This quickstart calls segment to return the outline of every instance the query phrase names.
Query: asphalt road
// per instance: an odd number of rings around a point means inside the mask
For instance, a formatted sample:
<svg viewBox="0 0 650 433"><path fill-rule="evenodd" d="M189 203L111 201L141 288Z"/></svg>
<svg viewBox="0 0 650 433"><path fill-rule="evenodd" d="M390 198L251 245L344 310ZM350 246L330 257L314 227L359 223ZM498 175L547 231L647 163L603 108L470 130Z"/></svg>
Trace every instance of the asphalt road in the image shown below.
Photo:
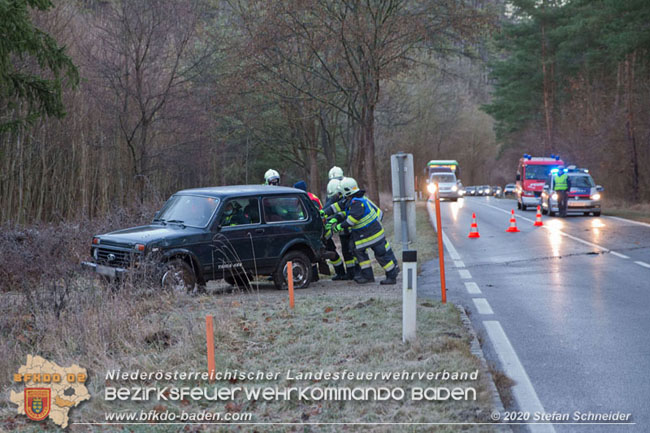
<svg viewBox="0 0 650 433"><path fill-rule="evenodd" d="M487 357L517 382L513 390L514 401L510 408L530 412L531 421L536 412L569 416L571 422L575 411L598 414L616 412L632 414L626 424L538 424L526 426L531 432L649 432L650 425L650 225L609 217L543 217L544 227L534 227L535 211L516 211L515 200L472 197L455 203L443 202L441 206L443 232L447 237L445 253L448 300L465 306L480 337ZM427 264L435 269L424 273L418 285L420 296L441 298L437 261ZM520 233L506 233L510 211L514 208ZM480 239L468 239L472 212L476 213ZM515 430L526 430L519 425Z"/></svg>

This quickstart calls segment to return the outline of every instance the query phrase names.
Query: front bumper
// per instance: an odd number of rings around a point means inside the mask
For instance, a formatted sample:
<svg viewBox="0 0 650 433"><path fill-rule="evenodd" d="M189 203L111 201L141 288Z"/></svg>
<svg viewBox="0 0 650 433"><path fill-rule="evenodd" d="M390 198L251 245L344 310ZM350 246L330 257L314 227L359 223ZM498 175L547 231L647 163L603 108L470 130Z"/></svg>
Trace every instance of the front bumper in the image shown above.
<svg viewBox="0 0 650 433"><path fill-rule="evenodd" d="M540 197L536 196L531 197L522 195L521 198L521 202L526 206L535 206L540 205L541 201Z"/></svg>
<svg viewBox="0 0 650 433"><path fill-rule="evenodd" d="M92 262L82 262L81 265L83 269L111 278L120 278L124 276L128 271L127 269L123 268L100 265L96 263Z"/></svg>
<svg viewBox="0 0 650 433"><path fill-rule="evenodd" d="M458 191L453 191L449 190L445 191L446 190L441 190L439 193L439 197L445 199L456 199L460 198Z"/></svg>
<svg viewBox="0 0 650 433"><path fill-rule="evenodd" d="M571 212L598 211L601 209L601 202L598 200L583 199L579 199L569 198L567 204L567 212ZM553 212L559 212L558 204L554 199L549 202L550 207Z"/></svg>

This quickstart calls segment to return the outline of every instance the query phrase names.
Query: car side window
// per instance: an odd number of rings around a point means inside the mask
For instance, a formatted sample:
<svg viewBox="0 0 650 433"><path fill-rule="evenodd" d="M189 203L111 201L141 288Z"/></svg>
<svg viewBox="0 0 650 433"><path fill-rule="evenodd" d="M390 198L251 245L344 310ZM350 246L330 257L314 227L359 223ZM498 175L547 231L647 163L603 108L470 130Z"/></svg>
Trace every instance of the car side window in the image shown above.
<svg viewBox="0 0 650 433"><path fill-rule="evenodd" d="M220 225L223 227L227 227L251 224L260 224L259 202L257 198L252 198L246 197L244 198L236 198L225 201L223 209L220 219Z"/></svg>
<svg viewBox="0 0 650 433"><path fill-rule="evenodd" d="M266 223L290 221L302 221L307 219L307 212L300 198L295 196L279 196L275 197L267 197L262 200L264 211L264 218Z"/></svg>

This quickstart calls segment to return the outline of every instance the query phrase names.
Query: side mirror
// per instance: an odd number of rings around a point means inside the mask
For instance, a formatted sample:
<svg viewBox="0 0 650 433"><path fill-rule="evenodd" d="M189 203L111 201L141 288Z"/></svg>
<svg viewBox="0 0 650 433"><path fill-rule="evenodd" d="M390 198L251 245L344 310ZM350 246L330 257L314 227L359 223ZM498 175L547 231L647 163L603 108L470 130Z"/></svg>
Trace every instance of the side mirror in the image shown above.
<svg viewBox="0 0 650 433"><path fill-rule="evenodd" d="M597 185L596 188L598 192L602 192L604 191L604 187L600 186L602 185Z"/></svg>
<svg viewBox="0 0 650 433"><path fill-rule="evenodd" d="M519 181L521 180L521 176L520 174L516 174L516 180Z"/></svg>

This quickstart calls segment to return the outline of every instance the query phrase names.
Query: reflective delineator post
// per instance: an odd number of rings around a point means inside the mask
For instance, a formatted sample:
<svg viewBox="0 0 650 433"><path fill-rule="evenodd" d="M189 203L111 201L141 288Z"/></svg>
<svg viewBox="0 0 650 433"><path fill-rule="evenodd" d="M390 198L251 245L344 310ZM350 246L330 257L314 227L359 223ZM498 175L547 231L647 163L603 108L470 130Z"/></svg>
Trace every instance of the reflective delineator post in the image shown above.
<svg viewBox="0 0 650 433"><path fill-rule="evenodd" d="M294 292L293 275L292 262L288 260L287 265L287 280L288 284L289 300L289 304L291 309L295 308L294 307Z"/></svg>
<svg viewBox="0 0 650 433"><path fill-rule="evenodd" d="M436 224L438 244L439 262L441 285L441 301L444 305L446 302L446 283L445 276L444 255L443 246L442 229L440 207L439 190L439 186L437 182L435 184L435 192L434 194L435 198L436 220Z"/></svg>
<svg viewBox="0 0 650 433"><path fill-rule="evenodd" d="M402 252L403 280L403 334L402 338L403 342L412 341L416 340L416 328L417 292L417 252L414 250L407 250Z"/></svg>
<svg viewBox="0 0 650 433"><path fill-rule="evenodd" d="M212 384L215 380L215 373L216 369L215 362L214 334L213 317L212 315L206 315L206 335L207 355L207 359L209 376L209 380Z"/></svg>

